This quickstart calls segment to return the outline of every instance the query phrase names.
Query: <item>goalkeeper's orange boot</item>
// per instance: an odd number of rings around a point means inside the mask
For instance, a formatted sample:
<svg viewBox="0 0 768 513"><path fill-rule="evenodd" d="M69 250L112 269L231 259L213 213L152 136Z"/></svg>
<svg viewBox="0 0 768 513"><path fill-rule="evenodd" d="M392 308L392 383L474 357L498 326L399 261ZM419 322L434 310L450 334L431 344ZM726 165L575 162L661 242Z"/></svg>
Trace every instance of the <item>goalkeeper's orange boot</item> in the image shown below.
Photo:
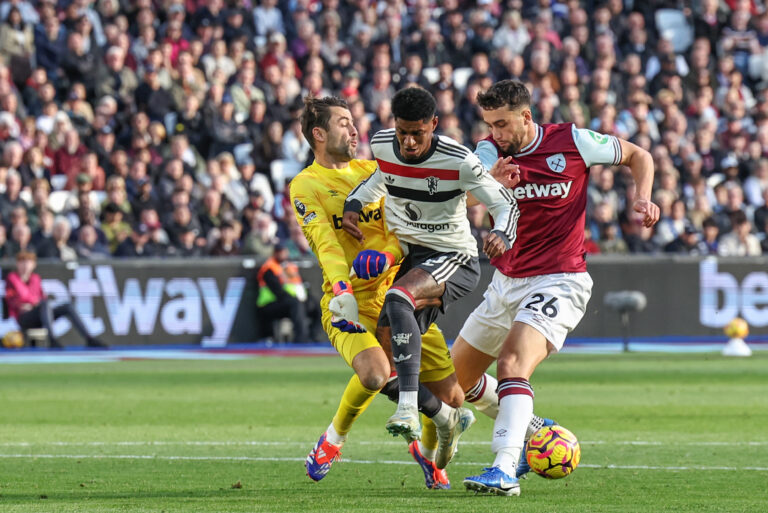
<svg viewBox="0 0 768 513"><path fill-rule="evenodd" d="M324 433L320 438L315 446L307 457L305 464L307 474L313 481L321 481L329 471L333 462L341 459L341 446L333 445L327 441L327 433Z"/></svg>
<svg viewBox="0 0 768 513"><path fill-rule="evenodd" d="M425 476L425 484L428 489L450 489L451 487L446 471L436 467L434 462L426 458L420 451L418 441L414 441L409 446L409 452L421 467Z"/></svg>

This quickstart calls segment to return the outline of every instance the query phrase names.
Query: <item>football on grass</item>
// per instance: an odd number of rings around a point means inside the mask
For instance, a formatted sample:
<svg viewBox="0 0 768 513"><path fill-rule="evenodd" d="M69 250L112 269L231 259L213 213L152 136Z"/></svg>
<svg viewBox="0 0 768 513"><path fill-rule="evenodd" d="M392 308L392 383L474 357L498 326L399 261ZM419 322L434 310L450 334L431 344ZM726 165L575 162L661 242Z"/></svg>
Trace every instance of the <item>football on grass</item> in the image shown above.
<svg viewBox="0 0 768 513"><path fill-rule="evenodd" d="M538 430L527 442L526 457L528 464L535 473L546 478L557 479L567 476L578 466L581 455L579 442L572 432L559 425L545 426Z"/></svg>

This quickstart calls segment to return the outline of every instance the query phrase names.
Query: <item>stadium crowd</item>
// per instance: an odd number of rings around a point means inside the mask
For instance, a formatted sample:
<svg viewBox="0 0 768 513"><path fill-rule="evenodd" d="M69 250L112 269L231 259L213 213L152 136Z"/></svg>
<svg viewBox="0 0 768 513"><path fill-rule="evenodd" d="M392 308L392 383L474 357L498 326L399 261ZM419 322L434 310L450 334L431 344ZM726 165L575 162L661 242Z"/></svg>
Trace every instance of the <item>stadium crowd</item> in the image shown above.
<svg viewBox="0 0 768 513"><path fill-rule="evenodd" d="M768 14L761 0L605 0L381 0L260 0L7 0L0 5L0 258L31 250L41 258L72 259L253 254L269 258L278 242L295 258L312 254L292 214L285 185L312 157L299 125L303 95L337 95L348 101L361 137L357 158L370 158L369 139L377 130L394 126L389 101L397 89L415 83L433 92L438 101L439 131L472 147L486 135L475 94L499 79L518 78L529 84L535 104L534 118L541 122L567 122L627 139L652 152L657 167L654 200L662 209L662 220L652 229L644 228L630 210L633 188L627 168L593 166L589 188L586 250L591 253L662 253L756 255L768 253ZM470 219L477 238L488 232L489 220L481 206L471 208Z"/></svg>

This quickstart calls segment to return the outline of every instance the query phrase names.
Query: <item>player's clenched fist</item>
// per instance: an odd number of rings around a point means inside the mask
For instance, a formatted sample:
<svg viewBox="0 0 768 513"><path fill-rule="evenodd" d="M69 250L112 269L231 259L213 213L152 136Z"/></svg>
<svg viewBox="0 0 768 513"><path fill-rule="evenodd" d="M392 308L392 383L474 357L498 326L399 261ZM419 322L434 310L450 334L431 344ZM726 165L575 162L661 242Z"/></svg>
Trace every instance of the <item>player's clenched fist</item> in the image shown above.
<svg viewBox="0 0 768 513"><path fill-rule="evenodd" d="M388 252L379 252L375 250L363 250L357 256L352 263L352 267L356 276L362 279L369 279L377 277L388 269L394 262L394 256Z"/></svg>
<svg viewBox="0 0 768 513"><path fill-rule="evenodd" d="M490 259L500 256L510 247L509 243L505 236L499 230L492 230L485 238L483 246L483 250Z"/></svg>
<svg viewBox="0 0 768 513"><path fill-rule="evenodd" d="M335 295L330 301L328 308L331 315L331 325L342 331L350 333L362 333L366 332L366 328L359 323L358 305L352 292L351 283L340 281L333 284L333 291Z"/></svg>

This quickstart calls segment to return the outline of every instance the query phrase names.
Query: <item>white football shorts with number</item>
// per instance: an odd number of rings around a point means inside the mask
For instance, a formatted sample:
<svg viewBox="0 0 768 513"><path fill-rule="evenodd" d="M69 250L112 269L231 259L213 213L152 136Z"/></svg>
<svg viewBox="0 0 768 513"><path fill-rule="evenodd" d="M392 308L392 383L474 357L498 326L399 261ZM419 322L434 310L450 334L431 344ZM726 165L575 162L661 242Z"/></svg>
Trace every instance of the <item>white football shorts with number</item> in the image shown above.
<svg viewBox="0 0 768 513"><path fill-rule="evenodd" d="M522 322L531 326L543 334L546 338L558 351L562 348L567 334L575 328L583 316L590 298L593 282L588 272L551 274L519 278L513 278L506 276L497 270L484 295L484 300L472 313L462 327L460 334L472 347L486 354L497 357L514 321Z"/></svg>

